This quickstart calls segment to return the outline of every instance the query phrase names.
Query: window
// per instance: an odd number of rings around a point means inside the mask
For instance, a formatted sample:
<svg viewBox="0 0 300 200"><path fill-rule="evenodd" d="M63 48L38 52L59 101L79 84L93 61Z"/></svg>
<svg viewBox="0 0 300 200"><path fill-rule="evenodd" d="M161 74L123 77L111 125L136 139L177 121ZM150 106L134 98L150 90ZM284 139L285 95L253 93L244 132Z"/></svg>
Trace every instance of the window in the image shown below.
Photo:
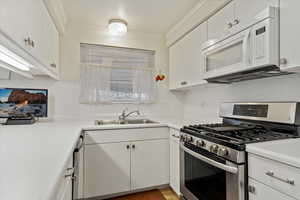
<svg viewBox="0 0 300 200"><path fill-rule="evenodd" d="M81 44L80 48L81 52L81 88L80 101L83 103L151 103L155 101L155 96L154 65L154 60L155 52L147 50L134 49L114 47L99 45L85 44Z"/></svg>

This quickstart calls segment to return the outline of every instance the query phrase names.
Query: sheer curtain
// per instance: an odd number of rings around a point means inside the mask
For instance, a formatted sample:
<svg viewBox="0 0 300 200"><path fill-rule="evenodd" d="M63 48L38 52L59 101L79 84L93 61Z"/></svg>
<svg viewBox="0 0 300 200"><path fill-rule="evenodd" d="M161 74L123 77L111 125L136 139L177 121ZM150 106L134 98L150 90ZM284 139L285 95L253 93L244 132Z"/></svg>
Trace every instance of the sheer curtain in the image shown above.
<svg viewBox="0 0 300 200"><path fill-rule="evenodd" d="M154 60L155 52L146 50L132 49L86 44L81 44L81 87L80 102L83 103L153 103L156 99L156 89L154 77Z"/></svg>

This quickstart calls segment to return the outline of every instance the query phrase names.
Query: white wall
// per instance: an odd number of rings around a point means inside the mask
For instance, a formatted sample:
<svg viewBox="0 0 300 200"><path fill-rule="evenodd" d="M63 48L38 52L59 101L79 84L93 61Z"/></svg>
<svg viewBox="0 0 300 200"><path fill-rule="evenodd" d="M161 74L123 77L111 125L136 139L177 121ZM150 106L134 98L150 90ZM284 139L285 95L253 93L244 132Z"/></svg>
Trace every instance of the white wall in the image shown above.
<svg viewBox="0 0 300 200"><path fill-rule="evenodd" d="M265 79L254 80L236 83L229 85L213 85L203 86L193 90L187 91L184 101L184 120L186 124L193 123L200 123L215 122L220 120L218 117L219 106L221 102L244 101L300 101L300 75L298 74L296 75L290 75L278 77L274 77Z"/></svg>
<svg viewBox="0 0 300 200"><path fill-rule="evenodd" d="M105 104L93 105L79 104L79 94L80 90L79 86L80 74L80 43L87 43L108 45L135 48L148 49L156 51L156 69L168 74L168 51L165 45L165 41L163 36L143 33L129 32L126 36L120 37L113 37L105 31L95 27L89 27L75 24L67 25L66 33L61 39L61 81L55 81L45 78L40 78L36 80L20 80L0 81L0 87L22 87L45 88L49 88L49 109L50 117L96 117L109 116L119 114L123 108L127 107L130 109L139 109L145 115L156 118L178 120L182 119L183 108L181 95L172 94L168 90L168 80L158 83L158 98L156 104L143 105Z"/></svg>

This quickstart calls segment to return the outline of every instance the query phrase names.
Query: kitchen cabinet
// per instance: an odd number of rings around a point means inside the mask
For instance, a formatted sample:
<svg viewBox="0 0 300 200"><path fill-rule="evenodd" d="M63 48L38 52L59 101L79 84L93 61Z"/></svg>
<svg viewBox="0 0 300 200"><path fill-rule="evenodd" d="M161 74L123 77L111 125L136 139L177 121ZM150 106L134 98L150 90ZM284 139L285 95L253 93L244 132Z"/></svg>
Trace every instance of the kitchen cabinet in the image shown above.
<svg viewBox="0 0 300 200"><path fill-rule="evenodd" d="M276 200L295 200L295 199L291 197L281 193L259 182L255 180L250 178L249 181L249 186L250 190L249 195L249 200L265 200L269 199Z"/></svg>
<svg viewBox="0 0 300 200"><path fill-rule="evenodd" d="M85 148L85 155L84 153L85 164L84 168L85 172L84 193L85 193L84 197L86 198L100 196L123 192L130 190L130 149L129 147L130 143L126 142L121 142L119 143L98 144L92 145L86 145Z"/></svg>
<svg viewBox="0 0 300 200"><path fill-rule="evenodd" d="M268 6L279 7L279 0L250 0L252 1L246 0L234 0L235 8L235 19L233 20L237 20L239 26L241 27L245 26L249 24L253 21L255 16L262 11L268 7Z"/></svg>
<svg viewBox="0 0 300 200"><path fill-rule="evenodd" d="M175 191L177 195L180 195L180 142L179 144L180 131L171 128L170 131L170 185L173 190L174 191Z"/></svg>
<svg viewBox="0 0 300 200"><path fill-rule="evenodd" d="M300 169L295 167L291 166L275 161L252 154L248 154L248 174L250 178L257 180L270 187L284 194L286 194L295 198L300 198L300 186L296 184L300 182Z"/></svg>
<svg viewBox="0 0 300 200"><path fill-rule="evenodd" d="M72 154L68 160L67 164L64 169L61 175L60 174L60 178L56 187L56 191L54 195L53 199L58 200L72 200L72 181L74 169L73 168L73 159Z"/></svg>
<svg viewBox="0 0 300 200"><path fill-rule="evenodd" d="M12 49L18 54L33 64L37 68L32 72L34 75L47 74L54 78L58 78L59 68L59 34L54 23L45 6L43 1L37 0L25 0L21 1L13 0L4 0L1 2L0 13L0 33L3 35L10 41L8 46L6 41L0 41L1 43L5 43L8 49Z"/></svg>
<svg viewBox="0 0 300 200"><path fill-rule="evenodd" d="M254 20L255 16L265 9L269 6L279 7L279 0L254 0L250 1L246 0L233 0L218 12L214 15L208 19L208 40L220 39L250 24Z"/></svg>
<svg viewBox="0 0 300 200"><path fill-rule="evenodd" d="M165 139L160 140L140 141L132 142L131 147L131 190L135 190L154 186L163 185L169 184L169 140Z"/></svg>
<svg viewBox="0 0 300 200"><path fill-rule="evenodd" d="M214 15L208 19L208 40L214 40L219 39L230 33L231 29L232 28L234 19L235 19L234 14L234 1L232 1L223 8L218 12Z"/></svg>
<svg viewBox="0 0 300 200"><path fill-rule="evenodd" d="M157 128L120 129L112 130L89 131L85 132L84 161L84 173L80 175L80 179L84 179L84 191L83 198L99 197L118 194L124 192L128 192L141 189L169 184L169 141L168 128L163 127Z"/></svg>
<svg viewBox="0 0 300 200"><path fill-rule="evenodd" d="M202 56L202 51L201 47L203 43L207 40L207 24L208 23L204 22L191 32L172 46L171 46L169 50L170 78L169 86L171 90L179 89L182 88L203 83L205 83L201 77L204 71L204 64L205 60L203 54Z"/></svg>
<svg viewBox="0 0 300 200"><path fill-rule="evenodd" d="M280 47L281 69L286 70L294 72L300 72L300 58L299 54L300 50L299 41L300 30L299 25L299 12L300 0L281 0L280 3Z"/></svg>

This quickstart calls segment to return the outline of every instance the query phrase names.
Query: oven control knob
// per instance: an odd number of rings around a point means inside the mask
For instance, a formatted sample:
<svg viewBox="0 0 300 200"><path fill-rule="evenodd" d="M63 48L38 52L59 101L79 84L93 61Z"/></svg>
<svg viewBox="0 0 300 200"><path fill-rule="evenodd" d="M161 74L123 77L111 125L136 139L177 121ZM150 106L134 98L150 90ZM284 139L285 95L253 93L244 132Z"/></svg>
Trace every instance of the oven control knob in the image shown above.
<svg viewBox="0 0 300 200"><path fill-rule="evenodd" d="M219 146L217 145L213 145L210 147L210 151L213 153L218 153Z"/></svg>
<svg viewBox="0 0 300 200"><path fill-rule="evenodd" d="M206 143L202 140L198 140L197 142L197 146L200 147L205 147L206 145Z"/></svg>
<svg viewBox="0 0 300 200"><path fill-rule="evenodd" d="M224 148L221 148L219 151L219 155L222 156L228 156L229 154L229 153L228 149Z"/></svg>
<svg viewBox="0 0 300 200"><path fill-rule="evenodd" d="M187 142L193 142L193 137L191 136L187 136Z"/></svg>

